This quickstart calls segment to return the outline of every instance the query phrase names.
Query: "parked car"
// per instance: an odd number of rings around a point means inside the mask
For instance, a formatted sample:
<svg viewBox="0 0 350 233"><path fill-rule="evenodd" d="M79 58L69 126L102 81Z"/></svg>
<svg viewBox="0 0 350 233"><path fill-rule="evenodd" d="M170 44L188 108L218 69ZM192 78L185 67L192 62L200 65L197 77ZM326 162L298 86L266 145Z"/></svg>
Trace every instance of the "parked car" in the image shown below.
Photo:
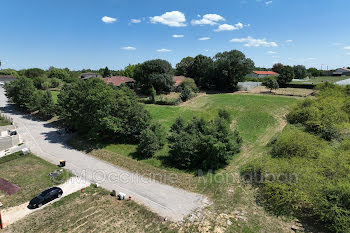
<svg viewBox="0 0 350 233"><path fill-rule="evenodd" d="M30 209L40 208L43 205L57 198L59 198L62 196L63 192L61 188L57 187L53 187L42 192L30 201L28 207Z"/></svg>

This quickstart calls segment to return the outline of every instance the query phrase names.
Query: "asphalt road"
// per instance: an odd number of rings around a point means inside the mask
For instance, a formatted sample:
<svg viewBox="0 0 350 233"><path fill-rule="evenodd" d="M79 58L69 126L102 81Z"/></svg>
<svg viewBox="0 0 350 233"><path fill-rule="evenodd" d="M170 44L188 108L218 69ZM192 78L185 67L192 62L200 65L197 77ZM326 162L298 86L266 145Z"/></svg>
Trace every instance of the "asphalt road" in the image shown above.
<svg viewBox="0 0 350 233"><path fill-rule="evenodd" d="M0 111L13 119L18 128L18 131L25 143L35 155L55 164L59 164L59 160L66 160L67 164L66 168L73 172L76 175L93 183L97 183L107 190L116 190L117 193L122 192L131 197L138 202L146 206L154 212L173 221L179 221L196 209L206 204L208 199L201 195L193 193L154 181L110 164L106 162L71 148L64 143L69 136L57 134L58 129L53 125L43 121L31 118L18 112L9 104L4 93L4 89L0 86Z"/></svg>

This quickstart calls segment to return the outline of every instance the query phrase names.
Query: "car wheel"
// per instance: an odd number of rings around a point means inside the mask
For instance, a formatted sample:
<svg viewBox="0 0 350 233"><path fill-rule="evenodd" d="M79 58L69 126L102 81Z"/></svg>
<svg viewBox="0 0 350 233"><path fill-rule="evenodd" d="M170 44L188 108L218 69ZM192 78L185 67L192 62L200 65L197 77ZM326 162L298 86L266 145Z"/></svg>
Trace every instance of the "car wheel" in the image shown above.
<svg viewBox="0 0 350 233"><path fill-rule="evenodd" d="M41 208L42 206L41 202L39 205L38 203L38 208Z"/></svg>
<svg viewBox="0 0 350 233"><path fill-rule="evenodd" d="M62 197L62 194L58 194L57 198L58 196L58 198Z"/></svg>

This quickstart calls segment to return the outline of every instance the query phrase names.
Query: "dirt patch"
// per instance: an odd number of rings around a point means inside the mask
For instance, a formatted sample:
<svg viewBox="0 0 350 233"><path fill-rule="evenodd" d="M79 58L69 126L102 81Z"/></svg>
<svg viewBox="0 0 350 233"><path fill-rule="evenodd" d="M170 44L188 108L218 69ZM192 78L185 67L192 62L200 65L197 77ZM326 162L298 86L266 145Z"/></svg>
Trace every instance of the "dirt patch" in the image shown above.
<svg viewBox="0 0 350 233"><path fill-rule="evenodd" d="M10 182L1 178L0 179L0 190L2 190L9 195L11 195L19 191L20 189L21 188L14 184L13 184Z"/></svg>
<svg viewBox="0 0 350 233"><path fill-rule="evenodd" d="M316 91L312 89L294 88L282 88L275 90L271 92L270 90L263 86L258 86L248 91L244 91L234 92L236 93L243 94L241 93L257 94L276 95L288 96L299 97L306 97L314 95Z"/></svg>

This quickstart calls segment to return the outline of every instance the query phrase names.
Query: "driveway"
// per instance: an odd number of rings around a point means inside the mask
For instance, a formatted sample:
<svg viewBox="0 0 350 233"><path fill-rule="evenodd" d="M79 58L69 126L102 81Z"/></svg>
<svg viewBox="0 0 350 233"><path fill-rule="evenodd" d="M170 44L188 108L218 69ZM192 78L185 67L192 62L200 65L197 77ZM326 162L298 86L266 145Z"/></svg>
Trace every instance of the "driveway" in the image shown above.
<svg viewBox="0 0 350 233"><path fill-rule="evenodd" d="M7 103L7 99L4 93L4 89L0 86L0 110L5 114L13 119L18 128L18 131L25 143L31 150L36 155L54 164L58 164L59 160L67 160L66 168L76 175L93 183L97 183L107 190L115 190L118 192L122 192L132 197L132 199L146 206L154 212L173 221L179 221L196 209L204 205L207 201L204 196L166 185L115 166L69 147L65 143L69 136L56 134L58 130L54 125L41 120L33 119L16 111L12 106Z"/></svg>

